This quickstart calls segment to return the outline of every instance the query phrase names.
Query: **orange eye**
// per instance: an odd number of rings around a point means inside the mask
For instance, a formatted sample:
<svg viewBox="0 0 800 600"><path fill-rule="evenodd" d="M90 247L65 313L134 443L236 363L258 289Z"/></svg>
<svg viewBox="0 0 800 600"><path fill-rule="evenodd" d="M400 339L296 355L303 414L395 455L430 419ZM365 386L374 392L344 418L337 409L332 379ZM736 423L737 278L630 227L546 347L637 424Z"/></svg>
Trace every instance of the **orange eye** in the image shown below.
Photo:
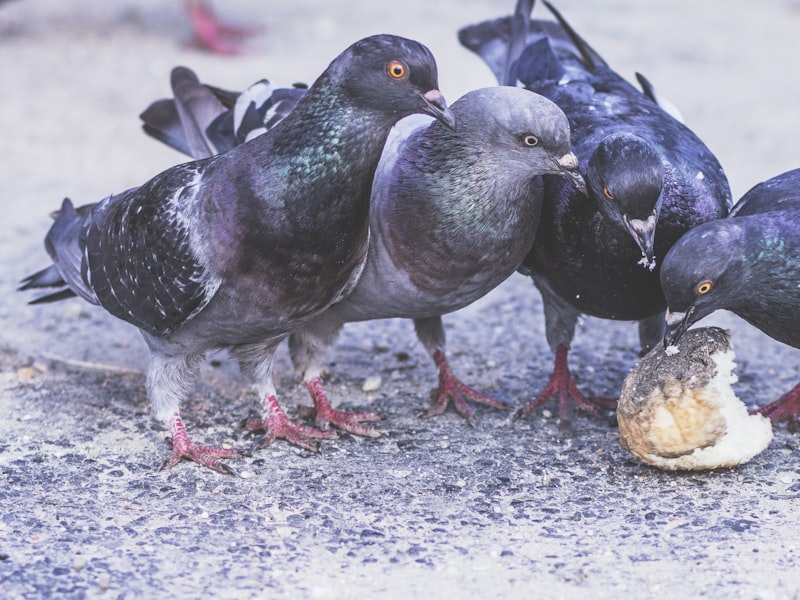
<svg viewBox="0 0 800 600"><path fill-rule="evenodd" d="M702 295L706 294L712 290L713 286L711 281L706 280L702 282L696 287L695 291L697 295Z"/></svg>
<svg viewBox="0 0 800 600"><path fill-rule="evenodd" d="M613 200L614 198L607 186L603 186L603 193L606 198L610 200Z"/></svg>
<svg viewBox="0 0 800 600"><path fill-rule="evenodd" d="M398 61L392 61L387 67L387 72L391 78L396 79L403 79L407 74L407 68L402 62Z"/></svg>

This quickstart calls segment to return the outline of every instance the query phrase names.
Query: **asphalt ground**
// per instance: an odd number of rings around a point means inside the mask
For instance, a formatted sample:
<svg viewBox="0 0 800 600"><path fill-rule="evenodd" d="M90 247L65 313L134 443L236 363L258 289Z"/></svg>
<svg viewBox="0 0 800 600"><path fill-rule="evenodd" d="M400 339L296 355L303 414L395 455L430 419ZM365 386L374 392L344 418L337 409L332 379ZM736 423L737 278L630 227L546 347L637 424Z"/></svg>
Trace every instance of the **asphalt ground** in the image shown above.
<svg viewBox="0 0 800 600"><path fill-rule="evenodd" d="M328 388L335 405L384 414L376 441L343 434L313 455L280 441L236 463L240 477L223 476L185 461L167 472L156 469L167 453L166 430L150 416L145 393L146 348L135 329L78 300L32 308L15 289L20 278L48 264L42 241L52 212L66 195L81 204L137 184L184 158L141 134L136 116L150 101L167 93L170 67L185 63L210 82L237 90L265 75L280 85L312 80L346 45L365 35L389 31L428 43L439 61L441 87L450 102L469 89L494 83L488 70L455 40L458 27L511 12L513 3L486 0L386 3L358 1L257 3L237 0L216 7L229 20L264 25L240 58L216 57L184 45L190 33L179 3L28 0L0 6L0 126L5 146L0 166L3 219L0 242L0 596L7 598L332 598L605 598L632 597L797 598L800 588L797 541L800 533L800 434L781 424L769 449L739 468L688 474L666 472L642 465L621 448L613 419L577 413L567 428L548 410L511 424L512 410L540 390L552 369L538 294L528 280L517 275L476 304L446 318L449 354L455 371L467 382L508 402L507 412L478 408L479 424L471 429L456 413L420 420L436 376L408 321L394 320L350 325L329 357ZM798 4L790 1L744 2L603 0L592 4L565 0L557 6L600 53L627 78L642 70L721 159L736 197L760 181L799 165ZM249 449L255 441L241 424L258 402L225 354L209 356L195 393L182 411L194 440ZM719 314L710 320L731 330L738 361L736 392L751 408L772 400L800 380L800 353L776 343L729 314ZM637 358L635 325L587 318L581 323L569 359L582 389L613 396ZM289 413L310 402L283 349L276 364L276 385ZM377 392L361 391L366 379L381 377Z"/></svg>

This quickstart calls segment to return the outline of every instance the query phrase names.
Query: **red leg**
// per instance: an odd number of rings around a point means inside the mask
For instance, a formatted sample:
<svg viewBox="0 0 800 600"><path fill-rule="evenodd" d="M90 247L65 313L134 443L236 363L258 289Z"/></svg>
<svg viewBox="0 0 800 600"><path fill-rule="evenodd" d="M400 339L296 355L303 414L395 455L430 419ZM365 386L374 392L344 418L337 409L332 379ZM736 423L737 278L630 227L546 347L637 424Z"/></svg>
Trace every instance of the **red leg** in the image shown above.
<svg viewBox="0 0 800 600"><path fill-rule="evenodd" d="M315 425L325 431L329 430L330 425L357 435L374 438L380 437L381 433L375 429L362 423L382 420L379 415L372 413L349 413L335 410L331 405L324 390L320 377L314 377L305 383L313 399L315 407Z"/></svg>
<svg viewBox="0 0 800 600"><path fill-rule="evenodd" d="M187 14L191 22L195 35L195 43L199 46L219 54L228 55L235 55L241 53L241 47L228 38L239 38L252 35L258 32L260 28L233 25L220 22L209 5L201 0L185 0Z"/></svg>
<svg viewBox="0 0 800 600"><path fill-rule="evenodd" d="M563 421L569 421L571 412L569 402L570 396L577 407L593 414L599 414L601 407L613 406L617 404L612 400L604 398L599 398L595 400L589 400L577 387L570 373L567 361L568 350L566 346L562 344L557 347L555 355L555 366L548 384L538 396L527 403L515 413L513 420L525 417L545 403L552 396L558 393L559 405L559 418Z"/></svg>
<svg viewBox="0 0 800 600"><path fill-rule="evenodd" d="M503 402L480 392L464 384L452 371L443 351L437 348L432 355L439 374L439 387L432 394L434 402L422 416L424 419L443 414L451 401L458 414L465 418L469 424L474 426L476 421L474 410L468 403L470 401L500 409L507 407Z"/></svg>
<svg viewBox="0 0 800 600"><path fill-rule="evenodd" d="M293 444L313 452L318 451L318 439L338 439L334 431L324 431L292 422L281 409L274 395L267 395L264 401L267 414L263 419L250 419L246 424L247 429L254 430L263 430L267 433L258 444L259 448L268 446L277 439L284 439Z"/></svg>
<svg viewBox="0 0 800 600"><path fill-rule="evenodd" d="M180 416L176 413L170 420L169 425L172 436L172 454L162 463L160 470L171 468L184 458L194 461L202 465L224 474L236 474L232 468L223 463L219 459L239 458L243 455L236 450L199 445L192 443L189 438Z"/></svg>
<svg viewBox="0 0 800 600"><path fill-rule="evenodd" d="M757 410L755 412L768 418L774 423L780 420L796 420L800 415L800 383L799 384L776 400Z"/></svg>

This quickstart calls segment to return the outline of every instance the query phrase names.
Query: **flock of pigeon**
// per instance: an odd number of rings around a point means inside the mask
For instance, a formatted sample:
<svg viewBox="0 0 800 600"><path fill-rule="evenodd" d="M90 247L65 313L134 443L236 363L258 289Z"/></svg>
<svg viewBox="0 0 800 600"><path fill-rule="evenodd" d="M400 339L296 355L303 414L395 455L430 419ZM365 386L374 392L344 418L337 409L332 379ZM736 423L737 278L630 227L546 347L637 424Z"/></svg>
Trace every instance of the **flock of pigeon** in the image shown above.
<svg viewBox="0 0 800 600"><path fill-rule="evenodd" d="M357 41L336 58L311 86L277 89L264 79L239 94L202 84L191 70L178 66L172 73L173 98L156 101L142 115L146 132L196 160L164 171L144 184L78 209L66 198L44 242L54 264L24 280L21 289L55 288L32 302L48 302L77 295L139 328L152 354L146 385L155 416L169 426L173 449L162 468L186 458L224 473L235 472L224 459L241 457L237 450L199 445L190 440L179 413L207 350L225 348L255 385L263 415L247 426L265 431L261 446L280 438L309 449L336 435L331 426L363 436L377 437L376 414L339 412L330 405L320 377L325 355L347 322L396 317L413 319L417 335L438 369L439 386L427 415L442 414L450 404L471 424L475 418L471 401L502 409L505 404L462 383L447 364L442 316L480 299L517 270L530 276L543 297L547 340L555 356L553 373L544 390L515 413L521 419L557 395L560 419L569 419L571 403L594 414L615 401L584 395L574 383L566 360L579 315L638 322L642 354L664 343L675 343L692 324L718 309L729 309L779 341L800 348L800 281L796 267L800 264L800 168L753 187L734 207L724 170L702 141L683 125L645 77L638 75L641 91L616 74L547 1L555 20L532 19L533 0L519 0L514 15L462 28L458 39L490 65L500 85L469 92L448 107L437 87L437 68L429 49L416 41L381 34ZM292 360L310 393L316 413L314 426L293 422L279 406L271 372L276 349L287 337ZM800 416L800 385L760 411L773 420Z"/></svg>

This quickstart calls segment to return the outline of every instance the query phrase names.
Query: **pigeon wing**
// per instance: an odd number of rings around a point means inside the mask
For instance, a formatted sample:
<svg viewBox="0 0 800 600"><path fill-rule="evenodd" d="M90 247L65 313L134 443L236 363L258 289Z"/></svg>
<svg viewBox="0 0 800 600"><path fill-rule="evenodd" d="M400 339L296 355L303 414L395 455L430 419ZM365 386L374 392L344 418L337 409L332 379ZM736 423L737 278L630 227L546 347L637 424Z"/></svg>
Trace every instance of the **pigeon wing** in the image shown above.
<svg viewBox="0 0 800 600"><path fill-rule="evenodd" d="M196 163L173 168L139 188L109 198L97 204L83 220L80 244L84 250L80 276L101 306L114 315L153 335L167 335L198 313L211 299L219 286L219 279L211 275L198 248L202 246L198 239L200 233L193 223L194 199L202 172Z"/></svg>

